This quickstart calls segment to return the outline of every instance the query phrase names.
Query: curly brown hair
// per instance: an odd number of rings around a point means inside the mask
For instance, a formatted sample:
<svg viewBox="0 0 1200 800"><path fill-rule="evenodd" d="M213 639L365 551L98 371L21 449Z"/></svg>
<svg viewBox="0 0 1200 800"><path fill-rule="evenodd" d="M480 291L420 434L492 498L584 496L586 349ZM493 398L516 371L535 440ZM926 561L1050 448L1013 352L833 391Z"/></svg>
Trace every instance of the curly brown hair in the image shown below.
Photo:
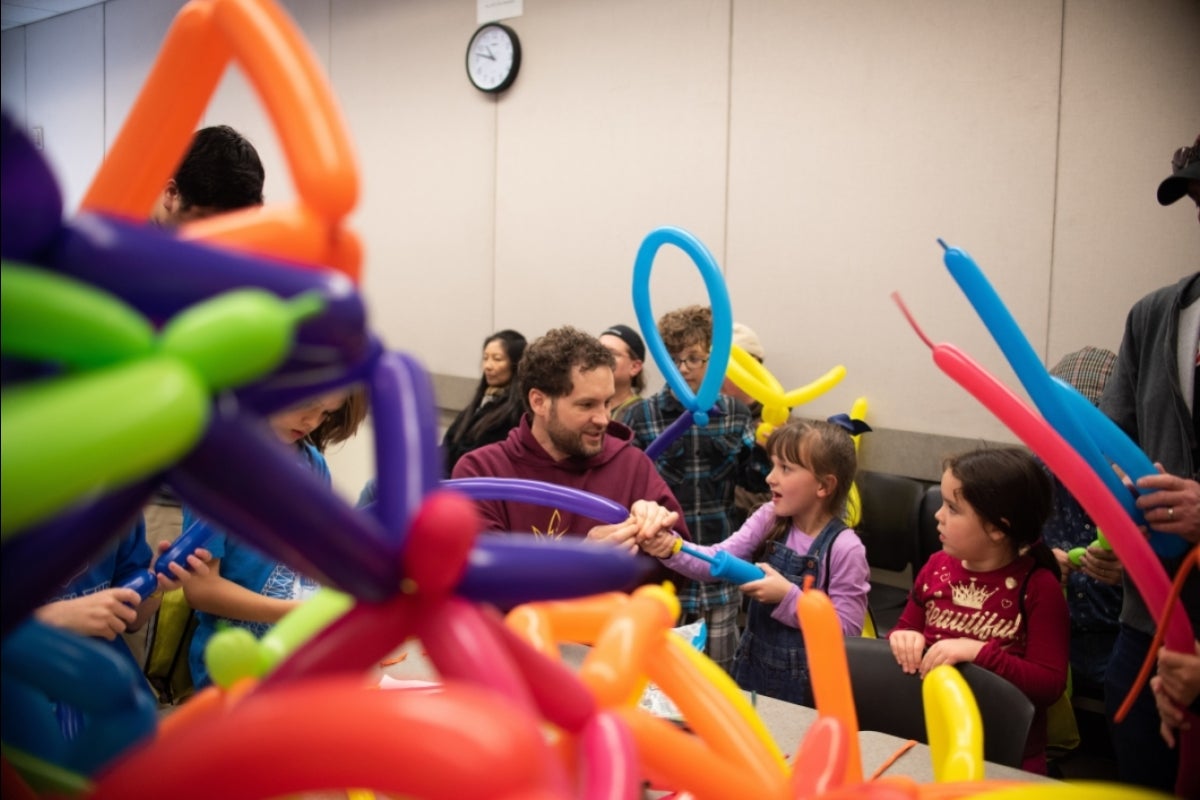
<svg viewBox="0 0 1200 800"><path fill-rule="evenodd" d="M615 368L616 362L611 352L601 344L597 337L570 326L564 326L549 331L526 348L518 370L518 378L523 401L529 409L529 390L536 389L552 398L567 396L573 391L571 372L576 367L585 372L601 367Z"/></svg>
<svg viewBox="0 0 1200 800"><path fill-rule="evenodd" d="M668 353L675 355L693 345L700 344L708 350L711 346L713 326L711 309L706 306L692 305L676 309L663 314L658 321L657 326Z"/></svg>
<svg viewBox="0 0 1200 800"><path fill-rule="evenodd" d="M354 436L358 428L368 414L368 398L365 388L357 386L351 390L340 407L329 415L317 428L310 432L307 438L318 451L323 453L328 446L345 441Z"/></svg>

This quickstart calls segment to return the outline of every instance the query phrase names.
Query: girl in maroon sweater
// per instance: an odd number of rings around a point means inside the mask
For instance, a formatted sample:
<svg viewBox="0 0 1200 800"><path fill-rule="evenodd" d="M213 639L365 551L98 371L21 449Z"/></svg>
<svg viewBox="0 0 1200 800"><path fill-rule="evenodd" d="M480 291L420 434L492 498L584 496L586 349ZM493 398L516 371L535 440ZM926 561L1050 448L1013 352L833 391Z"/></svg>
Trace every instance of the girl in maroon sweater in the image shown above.
<svg viewBox="0 0 1200 800"><path fill-rule="evenodd" d="M1068 679L1069 613L1062 591L1058 563L1040 536L1051 507L1052 488L1043 470L1028 453L1014 448L972 451L946 460L941 484L943 504L936 515L943 550L933 555L917 575L906 608L888 640L902 670L924 676L937 665L973 662L996 673L1023 690L1037 709L1025 748L1024 770L1046 773L1046 709L1062 696Z"/></svg>

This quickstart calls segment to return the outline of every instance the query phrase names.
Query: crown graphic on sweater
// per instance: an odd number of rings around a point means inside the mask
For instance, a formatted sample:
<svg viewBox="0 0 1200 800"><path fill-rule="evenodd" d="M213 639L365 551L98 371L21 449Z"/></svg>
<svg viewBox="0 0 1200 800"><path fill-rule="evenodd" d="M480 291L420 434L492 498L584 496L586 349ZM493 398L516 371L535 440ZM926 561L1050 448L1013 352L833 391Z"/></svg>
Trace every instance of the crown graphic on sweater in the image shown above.
<svg viewBox="0 0 1200 800"><path fill-rule="evenodd" d="M985 602L1000 589L998 588L989 590L976 584L976 579L971 577L970 584L956 584L951 586L951 590L953 603L957 606L981 610Z"/></svg>

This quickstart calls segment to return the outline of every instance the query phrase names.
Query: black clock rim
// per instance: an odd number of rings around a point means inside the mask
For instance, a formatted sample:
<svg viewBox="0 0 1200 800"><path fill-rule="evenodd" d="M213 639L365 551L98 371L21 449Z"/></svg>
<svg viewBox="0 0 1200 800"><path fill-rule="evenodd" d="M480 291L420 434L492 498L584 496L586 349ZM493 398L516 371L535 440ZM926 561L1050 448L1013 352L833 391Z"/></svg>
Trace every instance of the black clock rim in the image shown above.
<svg viewBox="0 0 1200 800"><path fill-rule="evenodd" d="M508 26L497 22L489 22L478 27L470 37L464 63L469 80L476 89L485 93L492 94L501 92L510 87L515 80L521 65L522 52L519 38L515 30ZM513 47L513 62L511 70L504 80L495 87L487 88L479 86L475 81L470 69L470 58L475 40L484 30L490 28L497 28L503 31L511 40Z"/></svg>

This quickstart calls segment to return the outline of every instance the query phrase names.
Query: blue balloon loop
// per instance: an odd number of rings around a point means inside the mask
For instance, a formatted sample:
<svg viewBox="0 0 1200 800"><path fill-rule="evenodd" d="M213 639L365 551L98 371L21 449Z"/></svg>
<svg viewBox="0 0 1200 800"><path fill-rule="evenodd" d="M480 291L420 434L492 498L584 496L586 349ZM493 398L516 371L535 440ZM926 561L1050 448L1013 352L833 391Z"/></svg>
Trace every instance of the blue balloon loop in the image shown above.
<svg viewBox="0 0 1200 800"><path fill-rule="evenodd" d="M642 242L635 259L632 289L634 306L639 326L649 349L674 394L690 413L690 420L702 426L708 423L708 412L716 402L730 358L733 319L730 299L725 281L710 251L691 233L677 227L665 226L651 231ZM650 277L654 260L660 248L667 244L674 245L688 255L699 270L706 286L713 319L713 335L706 372L697 391L693 392L669 354L658 330L650 299Z"/></svg>

